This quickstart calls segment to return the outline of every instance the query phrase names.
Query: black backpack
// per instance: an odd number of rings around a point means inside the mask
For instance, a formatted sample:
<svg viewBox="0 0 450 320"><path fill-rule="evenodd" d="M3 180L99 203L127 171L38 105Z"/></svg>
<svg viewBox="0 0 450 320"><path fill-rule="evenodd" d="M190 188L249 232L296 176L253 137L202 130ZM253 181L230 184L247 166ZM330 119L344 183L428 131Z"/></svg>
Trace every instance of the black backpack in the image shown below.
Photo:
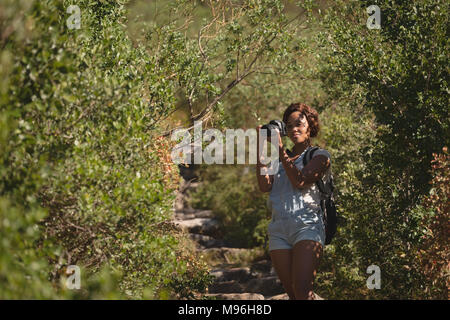
<svg viewBox="0 0 450 320"><path fill-rule="evenodd" d="M330 244L336 232L337 228L338 215L335 204L333 195L334 187L332 174L329 180L324 183L322 179L319 179L316 183L321 195L321 199L320 204L324 215L325 235L326 233L325 245ZM315 151L319 150L319 147L310 147L306 152L303 161L304 167L311 160Z"/></svg>

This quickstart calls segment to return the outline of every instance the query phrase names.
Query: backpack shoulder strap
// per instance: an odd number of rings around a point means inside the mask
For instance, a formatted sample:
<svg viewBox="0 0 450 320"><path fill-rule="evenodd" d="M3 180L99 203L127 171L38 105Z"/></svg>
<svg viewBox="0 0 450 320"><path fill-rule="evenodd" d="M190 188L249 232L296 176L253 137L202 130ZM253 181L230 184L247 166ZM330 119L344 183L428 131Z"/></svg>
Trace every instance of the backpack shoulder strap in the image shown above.
<svg viewBox="0 0 450 320"><path fill-rule="evenodd" d="M333 189L332 181L330 181L330 184L327 189L322 179L319 179L316 183L317 186L321 194L328 196L331 196ZM312 159L315 152L321 148L317 147L311 147L307 150L303 159L303 164L305 167L307 163Z"/></svg>
<svg viewBox="0 0 450 320"><path fill-rule="evenodd" d="M303 166L305 167L308 162L312 159L314 152L318 150L320 148L318 147L309 147L306 152L303 158Z"/></svg>

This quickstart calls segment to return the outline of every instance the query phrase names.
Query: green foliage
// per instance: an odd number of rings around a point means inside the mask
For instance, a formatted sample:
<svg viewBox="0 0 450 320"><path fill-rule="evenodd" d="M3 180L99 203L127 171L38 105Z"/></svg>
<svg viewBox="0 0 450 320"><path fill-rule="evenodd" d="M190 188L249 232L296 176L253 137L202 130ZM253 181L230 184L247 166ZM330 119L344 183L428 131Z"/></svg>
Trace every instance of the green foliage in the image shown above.
<svg viewBox="0 0 450 320"><path fill-rule="evenodd" d="M316 107L321 112L322 132L315 142L331 152L339 209L345 218L332 245L327 246L316 283L320 294L330 299L369 298L445 298L445 239L439 231L445 224L445 172L429 171L433 155L449 144L447 2L436 0L414 1L333 1L314 5L312 1L245 0L225 6L223 1L156 1L150 2L67 0L48 1L6 0L0 4L0 183L0 272L1 298L147 298L158 299L194 297L211 282L206 265L194 255L189 241L168 222L178 180L177 170L170 160L171 142L156 137L169 128L168 118L179 124L191 124L194 119L212 120L212 125L251 128L280 116L289 103L301 101ZM258 191L253 171L241 166L211 166L201 171L205 183L195 195L193 204L213 210L221 221L224 238L236 246L249 247L265 245L267 224L266 196ZM82 290L65 290L65 267L74 263L82 267ZM381 267L382 290L366 289L366 268L373 263ZM368 30L366 7L377 4L382 12L381 30ZM81 29L67 28L68 5L75 4L81 8Z"/></svg>
<svg viewBox="0 0 450 320"><path fill-rule="evenodd" d="M420 223L426 213L415 209L422 196L428 193L430 177L429 165L432 154L449 143L448 90L448 43L446 32L448 21L448 4L443 1L414 1L410 2L392 1L337 1L322 18L325 31L320 34L321 54L320 75L329 98L335 104L337 109L352 110L353 115L347 117L350 122L345 127L349 131L341 136L345 139L338 148L345 153L348 163L335 169L340 195L340 202L349 223L340 231L353 244L338 257L356 256L352 263L358 266L361 275L371 263L380 266L382 274L382 289L368 291L367 296L373 298L410 298L425 297L423 286L425 279L421 271L414 268L417 248L420 244L424 230ZM379 5L382 13L381 30L369 30L366 26L367 15L365 8L373 4ZM355 129L359 131L360 139L348 144L347 137L353 137ZM339 150L334 150L332 154L339 155Z"/></svg>
<svg viewBox="0 0 450 320"><path fill-rule="evenodd" d="M155 139L159 129L154 121L169 112L174 100L171 81L162 82L160 73L154 72L155 62L142 46L134 47L125 30L125 1L78 1L77 5L81 8L81 29L68 29L65 23L70 14L64 14L71 1L39 1L32 4L25 16L32 34L22 43L16 34L11 34L2 46L15 55L2 54L10 65L7 85L2 85L1 111L10 116L2 121L15 124L7 131L3 131L0 195L11 200L3 202L2 216L12 206L10 213L18 217L18 226L1 225L15 238L22 229L42 232L30 235L39 238L37 251L48 259L49 267L39 264L36 272L45 273L56 283L64 266L74 264L86 267L86 288L74 296L84 298L108 298L121 296L133 298L150 298L191 297L195 291L203 291L209 281L206 267L199 261L189 264L193 254L179 246L182 237L168 222L178 180L174 165L169 162L170 144ZM17 203L41 205L48 213L43 220L42 209L30 209L30 218L22 221L19 217L29 211L14 208ZM22 245L26 258L32 241L25 238L24 243L8 242L5 256L17 257L10 252ZM22 297L10 280L6 278L5 290L8 297ZM43 287L43 294L31 292L23 297L50 297L47 288ZM56 244L60 249L49 255L47 251ZM13 258L10 262L12 270L17 267ZM105 265L109 271L100 271Z"/></svg>
<svg viewBox="0 0 450 320"><path fill-rule="evenodd" d="M329 151L332 157L331 163L336 189L335 196L339 212L342 219L338 225L337 233L331 245L326 246L316 282L318 292L328 299L364 299L368 293L365 283L366 278L364 269L360 267L360 257L355 254L356 249L353 234L359 225L357 214L361 201L361 177L366 165L363 159L363 151L359 150L363 146L370 145L374 138L374 133L372 129L373 122L369 113L355 113L343 103L339 108L335 106L326 108L320 115L322 129L317 139L317 143Z"/></svg>
<svg viewBox="0 0 450 320"><path fill-rule="evenodd" d="M378 1L374 2L358 2L363 9L371 4L377 4L382 10L382 27L380 31L366 29L365 24L356 24L345 15L350 11L354 12L354 4L347 3L338 7L344 17L335 16L336 11L332 11L325 19L331 28L330 34L323 34L323 49L331 53L327 56L323 76L330 88L341 87L337 83L343 82L345 86L359 86L363 92L364 106L374 113L378 126L382 126L385 131L377 135L384 146L377 155L384 162L389 163L389 175L408 171L408 176L402 183L402 188L410 191L410 198L404 200L410 202L426 190L430 176L424 172L431 158L431 153L441 149L443 141L449 141L449 123L447 87L446 80L448 76L448 58L446 53L448 48L446 32L448 5L445 1L426 1L405 3L400 1ZM364 10L358 10L355 16L363 21L366 16Z"/></svg>
<svg viewBox="0 0 450 320"><path fill-rule="evenodd" d="M448 22L448 5L445 1L341 1L329 2L328 10L316 10L308 3L307 17L317 18L308 28L317 41L302 45L304 56L299 61L307 81L292 82L292 92L288 82L277 83L267 75L257 74L248 85L241 87L229 96L227 115L234 126L255 127L254 119L260 124L276 118L293 99L310 103L320 111L322 132L315 142L330 151L337 190L337 203L345 221L339 225L338 234L332 245L327 245L316 283L320 294L331 299L394 299L438 297L443 291L442 278L442 245L438 246L431 261L436 261L435 271L424 273L418 265L417 253L423 246L424 237L430 237L430 214L443 203L438 201L424 209L421 201L430 191L430 162L433 154L449 143L448 85L448 40L446 35ZM224 168L220 175L213 175L203 190L207 194L209 185L219 185L202 201L213 205L216 199L226 198L217 202L227 209L227 215L234 215L234 200L243 197L235 191L250 188L238 174L234 180L226 180L230 168ZM382 286L380 290L368 290L366 286L367 268L372 263L381 267ZM366 25L368 15L365 9L374 3L382 9L381 30L369 30ZM258 207L250 195L244 208L250 211ZM251 110L235 107L249 104ZM223 189L224 181L228 181L229 190ZM425 261L429 261L425 248Z"/></svg>
<svg viewBox="0 0 450 320"><path fill-rule="evenodd" d="M439 299L443 300L448 299L448 293L450 285L449 268L448 264L450 251L449 248L449 220L450 210L449 206L450 184L450 157L448 153L448 148L444 147L441 154L434 154L434 158L432 162L432 170L433 178L430 193L423 199L423 203L417 207L417 211L424 211L423 218L418 226L426 230L419 248L417 268L423 272L426 277L425 288L425 293L428 298Z"/></svg>
<svg viewBox="0 0 450 320"><path fill-rule="evenodd" d="M1 299L53 298L57 296L52 286L48 280L48 265L43 253L35 250L35 245L40 233L36 223L46 215L46 211L39 207L36 200L32 193L26 193L35 191L40 180L39 167L30 164L28 168L30 177L26 182L18 185L6 181L5 177L11 174L9 166L9 156L14 155L18 157L22 156L26 147L32 144L22 137L24 143L21 149L14 149L9 142L18 126L18 121L14 121L13 112L4 109L8 99L8 91L13 68L12 64L14 57L11 40L7 38L0 43L3 49L0 56L0 105L2 109L0 116L0 174L0 230L2 237L0 244L0 285L2 289L0 295ZM32 1L7 1L0 5L0 9L4 13L0 21L2 32L8 26L13 25L9 30L8 35L16 38L18 48L21 42L29 37L29 26L19 24L32 5ZM20 197L15 194L22 194L26 196ZM14 185L15 193L11 192ZM10 191L8 195L5 194L8 189Z"/></svg>
<svg viewBox="0 0 450 320"><path fill-rule="evenodd" d="M206 3L202 1L187 1L191 5L181 12L181 6L172 6L179 1L152 1L153 11L136 18L130 29L136 41L146 41L152 48L157 61L166 67L173 66L170 70L164 70L168 78L176 80L178 84L176 91L179 98L177 106L178 115L183 112L185 117L179 116L190 127L194 119L199 119L202 114L204 121L211 120L214 127L236 126L234 113L239 111L241 120L248 115L252 116L258 104L236 110L236 102L243 103L249 96L254 96L256 89L260 94L260 99L264 99L265 89L262 85L270 87L270 93L266 97L274 98L272 91L279 97L286 95L273 84L282 73L290 84L289 90L292 95L295 89L295 83L305 70L299 62L299 56L305 54L305 39L296 34L298 24L306 22L304 11L296 7L294 11L286 10L285 1L275 0L255 1L250 0L237 2L215 1ZM148 2L136 1L130 9L131 12L145 12ZM170 12L169 18L161 12ZM248 81L255 82L254 86L249 86ZM272 100L268 105L276 103ZM257 84L255 78L259 79Z"/></svg>
<svg viewBox="0 0 450 320"><path fill-rule="evenodd" d="M36 227L36 222L46 214L42 209L26 209L13 206L7 197L0 197L0 228L2 235L2 240L0 244L0 280L2 287L0 294L0 299L36 298L34 299L47 298L52 298L55 296L52 287L47 279L46 268L48 268L46 260L35 251L34 244L40 234Z"/></svg>

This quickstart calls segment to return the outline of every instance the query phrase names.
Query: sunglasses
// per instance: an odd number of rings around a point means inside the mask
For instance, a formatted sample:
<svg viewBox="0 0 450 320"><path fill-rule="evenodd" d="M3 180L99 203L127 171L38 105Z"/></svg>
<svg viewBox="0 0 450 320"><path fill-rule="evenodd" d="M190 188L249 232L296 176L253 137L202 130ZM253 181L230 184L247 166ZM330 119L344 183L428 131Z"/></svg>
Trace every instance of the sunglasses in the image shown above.
<svg viewBox="0 0 450 320"><path fill-rule="evenodd" d="M297 120L296 121L296 126L300 127L301 128L306 126L307 121L306 119L303 121L299 119ZM292 124L287 124L286 127L287 130L292 130L293 126ZM305 118L300 118L303 119Z"/></svg>

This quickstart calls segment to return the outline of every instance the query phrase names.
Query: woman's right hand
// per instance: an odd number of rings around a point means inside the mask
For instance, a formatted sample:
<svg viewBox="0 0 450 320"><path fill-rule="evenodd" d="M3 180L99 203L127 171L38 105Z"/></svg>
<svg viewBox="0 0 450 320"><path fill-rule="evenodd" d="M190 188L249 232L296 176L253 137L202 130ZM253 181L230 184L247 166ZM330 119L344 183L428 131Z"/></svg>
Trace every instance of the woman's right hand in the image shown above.
<svg viewBox="0 0 450 320"><path fill-rule="evenodd" d="M257 140L259 143L260 130L262 126L263 125L259 125L256 127L257 135Z"/></svg>
<svg viewBox="0 0 450 320"><path fill-rule="evenodd" d="M257 140L259 143L260 131L262 127L262 125L258 125L256 128L257 132ZM267 135L267 139L266 139L269 143L271 140L270 135Z"/></svg>
<svg viewBox="0 0 450 320"><path fill-rule="evenodd" d="M260 130L262 126L263 125L259 125L256 127L257 133L257 163L256 170L258 183L259 187L262 192L270 192L272 187L273 179L273 175L269 175L263 171L267 170L267 165L263 164L265 157L262 156L262 151L259 149L260 145Z"/></svg>
<svg viewBox="0 0 450 320"><path fill-rule="evenodd" d="M262 165L262 161L263 163L265 158L262 155L262 150L260 150L260 130L262 126L263 125L259 125L256 127L257 135L257 163L258 165ZM267 137L267 141L271 142L270 141L270 137L271 136Z"/></svg>

